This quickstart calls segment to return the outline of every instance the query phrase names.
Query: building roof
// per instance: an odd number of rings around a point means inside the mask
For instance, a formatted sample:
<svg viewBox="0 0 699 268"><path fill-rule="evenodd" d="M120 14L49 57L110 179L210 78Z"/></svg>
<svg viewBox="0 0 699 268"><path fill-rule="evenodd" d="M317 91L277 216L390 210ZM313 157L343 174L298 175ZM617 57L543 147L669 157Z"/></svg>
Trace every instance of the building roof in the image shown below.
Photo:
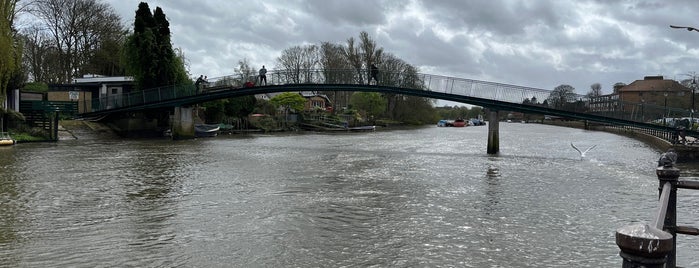
<svg viewBox="0 0 699 268"><path fill-rule="evenodd" d="M664 79L663 76L647 76L642 80L637 80L619 89L619 92L634 92L647 91L651 92L666 91L688 91L692 90L684 86L678 82L674 80Z"/></svg>
<svg viewBox="0 0 699 268"><path fill-rule="evenodd" d="M313 91L302 91L298 93L305 98L319 97L325 99L329 104L330 100L329 99L326 95L322 94L318 94L317 92Z"/></svg>

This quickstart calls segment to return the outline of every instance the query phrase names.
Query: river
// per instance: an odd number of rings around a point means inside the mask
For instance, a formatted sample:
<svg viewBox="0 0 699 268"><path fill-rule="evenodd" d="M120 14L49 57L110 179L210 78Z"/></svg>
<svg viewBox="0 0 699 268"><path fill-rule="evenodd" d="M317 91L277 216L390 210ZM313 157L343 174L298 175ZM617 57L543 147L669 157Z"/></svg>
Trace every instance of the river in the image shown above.
<svg viewBox="0 0 699 268"><path fill-rule="evenodd" d="M445 128L432 127L362 133L301 133L234 135L183 141L102 139L88 135L77 140L52 143L32 143L0 148L0 267L534 267L622 267L613 233L619 226L651 221L657 206L656 164L660 152L637 140L608 133L535 124L500 123L500 156L486 155L487 127ZM699 193L680 190L678 224L699 227ZM687 267L699 267L697 237L678 236L678 264ZM596 145L583 159L570 146L571 141L581 148ZM699 174L699 167L681 166L684 177Z"/></svg>

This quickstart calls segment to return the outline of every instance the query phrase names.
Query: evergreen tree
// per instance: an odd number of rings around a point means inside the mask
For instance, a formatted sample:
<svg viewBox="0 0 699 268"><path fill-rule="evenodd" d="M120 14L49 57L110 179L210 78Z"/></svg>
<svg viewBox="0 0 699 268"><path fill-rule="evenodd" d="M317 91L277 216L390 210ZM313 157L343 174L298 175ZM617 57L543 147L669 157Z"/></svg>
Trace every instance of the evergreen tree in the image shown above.
<svg viewBox="0 0 699 268"><path fill-rule="evenodd" d="M134 33L128 38L125 53L127 65L127 70L134 78L137 84L137 88L142 90L161 86L165 86L184 83L188 81L187 75L184 65L184 60L179 58L173 50L171 42L171 34L166 16L160 7L156 8L154 14L150 11L147 3L141 2L136 13L134 24Z"/></svg>

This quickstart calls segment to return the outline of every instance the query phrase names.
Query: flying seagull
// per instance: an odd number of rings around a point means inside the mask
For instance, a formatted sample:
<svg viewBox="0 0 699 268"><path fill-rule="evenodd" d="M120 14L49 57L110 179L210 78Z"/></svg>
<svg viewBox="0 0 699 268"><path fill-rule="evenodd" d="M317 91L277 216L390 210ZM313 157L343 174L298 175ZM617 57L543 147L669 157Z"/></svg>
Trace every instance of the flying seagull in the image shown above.
<svg viewBox="0 0 699 268"><path fill-rule="evenodd" d="M681 26L670 25L671 28L680 29L687 29L689 31L695 31L699 32L699 29L693 27Z"/></svg>
<svg viewBox="0 0 699 268"><path fill-rule="evenodd" d="M587 152L596 147L596 145L594 145L583 151L582 151L578 148L572 143L571 144L571 145L574 149L580 153L580 157L583 158L584 158Z"/></svg>

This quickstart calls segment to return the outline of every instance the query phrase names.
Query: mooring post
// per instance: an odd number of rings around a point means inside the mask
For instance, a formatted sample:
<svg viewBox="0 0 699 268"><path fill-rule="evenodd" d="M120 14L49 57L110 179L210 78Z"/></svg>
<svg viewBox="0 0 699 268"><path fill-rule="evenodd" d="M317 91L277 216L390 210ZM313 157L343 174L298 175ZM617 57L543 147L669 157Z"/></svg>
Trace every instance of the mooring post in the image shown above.
<svg viewBox="0 0 699 268"><path fill-rule="evenodd" d="M659 208L652 224L639 224L627 226L617 229L616 234L616 243L621 250L620 255L623 259L622 268L676 268L675 256L676 244L676 196L677 184L680 172L675 166L677 155L671 148L659 158L656 171L659 181Z"/></svg>
<svg viewBox="0 0 699 268"><path fill-rule="evenodd" d="M636 224L627 226L617 229L616 234L616 243L621 251L619 254L623 259L622 268L665 268L666 257L673 247L673 236L668 233L653 227L646 224Z"/></svg>
<svg viewBox="0 0 699 268"><path fill-rule="evenodd" d="M488 135L487 154L499 154L499 111L495 110L490 110L488 118L489 122L488 123Z"/></svg>
<svg viewBox="0 0 699 268"><path fill-rule="evenodd" d="M663 230L672 235L672 247L667 256L666 267L668 268L672 268L676 267L676 217L677 195L677 184L680 173L680 170L674 167L674 166L661 166L656 169L656 173L659 181L659 197L662 193L662 188L665 183L670 183L671 187L665 215L664 219Z"/></svg>

